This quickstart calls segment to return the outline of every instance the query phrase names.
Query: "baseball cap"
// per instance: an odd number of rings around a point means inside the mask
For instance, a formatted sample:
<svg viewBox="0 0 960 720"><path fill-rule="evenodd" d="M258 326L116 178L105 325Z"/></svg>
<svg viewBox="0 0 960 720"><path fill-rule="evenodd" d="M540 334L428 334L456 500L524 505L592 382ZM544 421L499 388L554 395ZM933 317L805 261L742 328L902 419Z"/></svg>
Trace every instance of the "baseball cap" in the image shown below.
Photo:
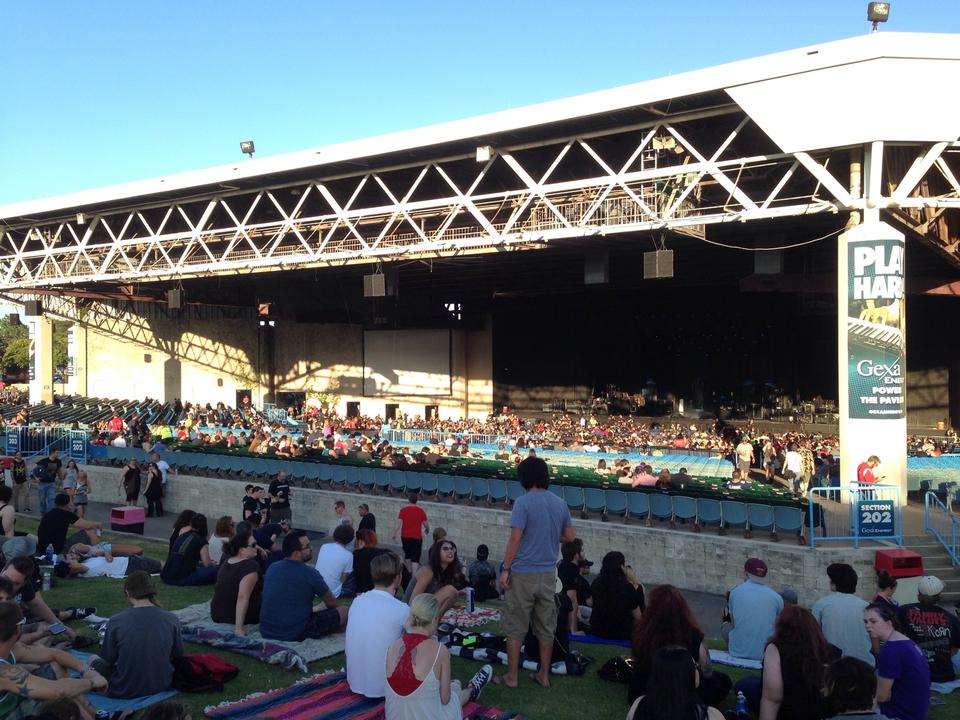
<svg viewBox="0 0 960 720"><path fill-rule="evenodd" d="M933 597L942 593L945 586L943 582L936 576L923 576L918 585L918 593L929 597Z"/></svg>
<svg viewBox="0 0 960 720"><path fill-rule="evenodd" d="M749 558L744 565L744 569L747 574L759 578L765 578L768 572L768 568L765 562L758 558Z"/></svg>

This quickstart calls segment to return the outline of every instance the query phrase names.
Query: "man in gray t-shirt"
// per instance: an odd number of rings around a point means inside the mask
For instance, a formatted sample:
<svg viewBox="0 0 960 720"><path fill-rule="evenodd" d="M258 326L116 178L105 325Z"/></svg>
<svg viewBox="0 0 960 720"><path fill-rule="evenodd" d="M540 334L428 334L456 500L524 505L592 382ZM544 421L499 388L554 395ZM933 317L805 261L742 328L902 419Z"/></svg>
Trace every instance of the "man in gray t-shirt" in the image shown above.
<svg viewBox="0 0 960 720"><path fill-rule="evenodd" d="M521 645L530 624L538 640L540 661L540 669L533 678L541 687L550 687L549 675L557 615L555 596L556 568L560 543L575 540L575 534L567 504L548 490L550 481L546 463L541 458L529 457L518 465L517 477L527 492L515 501L511 517L511 531L504 557L500 583L507 593L502 628L507 637L508 671L497 680L499 684L512 688L517 686Z"/></svg>
<svg viewBox="0 0 960 720"><path fill-rule="evenodd" d="M131 608L115 615L108 621L100 655L104 665L95 662L95 668L109 678L108 694L113 697L130 698L150 695L171 689L173 673L171 658L184 654L180 622L175 615L156 606L155 599L157 591L149 575L142 571L136 571L127 577L124 583L124 590Z"/></svg>
<svg viewBox="0 0 960 720"><path fill-rule="evenodd" d="M839 648L844 656L854 657L872 666L876 665L871 649L871 641L861 620L868 603L855 594L858 582L858 575L851 565L844 563L832 563L827 569L832 592L816 601L810 610L819 623L827 641Z"/></svg>

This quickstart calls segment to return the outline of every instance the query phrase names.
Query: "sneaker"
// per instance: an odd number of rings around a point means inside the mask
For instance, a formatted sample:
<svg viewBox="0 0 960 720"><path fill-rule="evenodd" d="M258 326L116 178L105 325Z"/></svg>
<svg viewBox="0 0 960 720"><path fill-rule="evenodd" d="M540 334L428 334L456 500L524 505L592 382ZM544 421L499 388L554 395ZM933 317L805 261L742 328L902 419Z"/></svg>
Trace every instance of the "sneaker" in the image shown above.
<svg viewBox="0 0 960 720"><path fill-rule="evenodd" d="M73 614L70 620L83 620L92 615L96 614L97 608L95 607L75 607L73 608L69 608Z"/></svg>
<svg viewBox="0 0 960 720"><path fill-rule="evenodd" d="M470 702L475 702L480 695L483 689L489 682L493 675L493 669L491 665L486 664L473 676L468 685Z"/></svg>

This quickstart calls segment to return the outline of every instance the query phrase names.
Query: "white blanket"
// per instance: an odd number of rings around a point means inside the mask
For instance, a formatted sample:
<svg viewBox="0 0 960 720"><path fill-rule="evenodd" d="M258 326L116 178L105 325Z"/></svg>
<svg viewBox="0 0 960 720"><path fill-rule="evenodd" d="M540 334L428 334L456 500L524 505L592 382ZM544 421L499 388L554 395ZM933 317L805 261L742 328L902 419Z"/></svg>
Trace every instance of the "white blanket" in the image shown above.
<svg viewBox="0 0 960 720"><path fill-rule="evenodd" d="M735 657L724 651L710 648L709 653L712 663L741 668L758 670L762 670L762 661Z"/></svg>

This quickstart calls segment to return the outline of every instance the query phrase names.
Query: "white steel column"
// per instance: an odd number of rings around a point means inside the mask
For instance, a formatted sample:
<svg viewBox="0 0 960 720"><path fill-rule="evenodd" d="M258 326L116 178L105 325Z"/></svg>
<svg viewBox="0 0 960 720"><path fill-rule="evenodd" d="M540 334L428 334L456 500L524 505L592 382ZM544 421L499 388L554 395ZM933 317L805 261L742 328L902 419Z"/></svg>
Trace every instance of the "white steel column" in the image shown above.
<svg viewBox="0 0 960 720"><path fill-rule="evenodd" d="M71 373L68 379L68 394L87 395L87 327L81 323L75 323L69 327L70 336L68 336L68 363Z"/></svg>
<svg viewBox="0 0 960 720"><path fill-rule="evenodd" d="M52 322L44 316L27 317L27 322L30 342L28 364L30 403L44 402L49 403L53 401L53 359Z"/></svg>

